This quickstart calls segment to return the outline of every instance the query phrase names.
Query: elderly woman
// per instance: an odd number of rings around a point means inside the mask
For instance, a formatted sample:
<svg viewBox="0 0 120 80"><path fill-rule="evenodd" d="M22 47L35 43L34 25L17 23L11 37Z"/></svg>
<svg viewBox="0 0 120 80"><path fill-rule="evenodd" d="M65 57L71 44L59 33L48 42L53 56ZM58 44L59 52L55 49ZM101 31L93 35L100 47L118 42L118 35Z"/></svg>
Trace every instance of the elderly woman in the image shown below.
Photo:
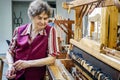
<svg viewBox="0 0 120 80"><path fill-rule="evenodd" d="M48 65L54 63L55 59L55 57L58 53L59 51L57 43L56 32L54 28L55 27L49 27L51 26L47 25L49 20L50 14L51 14L49 5L41 0L34 0L30 5L28 9L28 14L30 18L31 22L30 24L26 24L19 27L15 29L11 43L7 53L6 56L9 65L8 70L6 74L6 76L8 79L19 80L44 80L44 78L46 71L46 65Z"/></svg>

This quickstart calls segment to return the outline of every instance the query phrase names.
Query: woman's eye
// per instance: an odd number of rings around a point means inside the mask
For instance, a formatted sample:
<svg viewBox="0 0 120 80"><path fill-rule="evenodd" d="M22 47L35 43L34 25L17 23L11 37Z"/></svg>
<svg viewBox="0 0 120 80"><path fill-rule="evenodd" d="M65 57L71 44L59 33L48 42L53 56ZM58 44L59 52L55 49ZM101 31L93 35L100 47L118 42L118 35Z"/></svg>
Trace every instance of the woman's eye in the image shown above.
<svg viewBox="0 0 120 80"><path fill-rule="evenodd" d="M47 20L49 18L44 18L44 20Z"/></svg>
<svg viewBox="0 0 120 80"><path fill-rule="evenodd" d="M43 17L39 17L37 18L41 20L42 18Z"/></svg>
<svg viewBox="0 0 120 80"><path fill-rule="evenodd" d="M39 21L40 20L44 19L42 20L47 20L49 18L47 17L42 17L38 16Z"/></svg>

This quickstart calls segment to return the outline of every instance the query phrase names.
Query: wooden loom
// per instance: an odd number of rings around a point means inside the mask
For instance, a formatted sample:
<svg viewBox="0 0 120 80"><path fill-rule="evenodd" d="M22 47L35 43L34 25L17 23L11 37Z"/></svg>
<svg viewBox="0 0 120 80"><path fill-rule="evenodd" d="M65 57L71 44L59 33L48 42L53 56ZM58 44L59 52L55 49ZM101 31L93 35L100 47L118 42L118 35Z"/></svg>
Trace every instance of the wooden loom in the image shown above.
<svg viewBox="0 0 120 80"><path fill-rule="evenodd" d="M86 15L92 11L97 7L106 7L106 9L104 10L103 11L104 14L102 19L104 19L102 25L106 26L109 25L104 23L108 22L108 16L115 16L113 17L117 17L118 13L118 11L116 7L114 5L117 5L118 9L119 7L118 3L116 4L116 1L112 0L74 0L70 2L63 3L63 6L66 10L67 8L69 13L71 9L74 9L75 11L75 24L74 39L71 39L70 42L73 46L72 51L71 49L71 54L73 54L73 56L71 58L74 64L78 66L77 67L82 74L84 74L85 78L82 80L98 80L100 79L99 75L101 74L95 75L94 76L94 72L92 72L89 70L90 66L89 64L89 68L87 62L87 61L91 63L93 67L94 66L95 66L100 69L100 71L110 76L112 78L106 80L119 80L120 78L120 67L119 69L120 64L120 60L116 58L120 58L119 57L115 58L112 57L107 55L106 54L109 53L114 55L113 51L114 52L118 54L115 54L115 55L119 55L119 52L116 51L112 49L105 47L107 44L107 46L110 45L108 41L109 40L111 40L112 44L111 46L108 46L113 48L115 46L115 42L111 39L114 38L115 40L115 34L116 28L112 26L117 26L117 19L114 19L111 17L111 18L110 22L112 20L114 21L109 23L116 23L114 24L109 24L112 25L111 27L113 30L110 35L112 36L110 38L106 40L106 36L109 34L106 35L106 31L109 30L105 27L102 28L103 32L102 34L101 41L104 44L100 44L92 40L86 38L82 38L82 19L84 15ZM57 77L54 72L54 69L49 66L49 70L52 74L53 71L53 74L51 75L55 76L51 78L53 79L60 79L62 80L62 78L58 78L58 74ZM108 9L108 6L112 6L113 7L109 7L109 9L111 13L113 15L107 15L105 11ZM69 78L69 74L67 78L66 79L66 80L70 80L72 79L67 79ZM82 59L86 60L82 63ZM105 54L102 54L101 53L101 52L105 52ZM58 68L55 64L54 67ZM63 78L62 73L60 73L60 74ZM81 56L82 54L82 58L81 60ZM58 71L59 73L59 68ZM113 33L114 35L112 35ZM113 12L115 13L112 13ZM66 63L67 65L67 62ZM69 67L69 64L68 65Z"/></svg>
<svg viewBox="0 0 120 80"><path fill-rule="evenodd" d="M103 44L108 47L110 48L114 48L114 49L116 48L117 38L117 30L118 14L118 10L120 10L120 4L119 0L80 0L82 1L78 0L74 0L70 2L63 3L63 6L66 10L67 8L69 13L70 11L70 9L74 9L75 11L75 17L76 17L75 21L75 25L74 40L80 41L82 38L82 20L84 15L87 15L96 8L99 7L106 7L102 9L101 28L100 44L102 45ZM90 32L91 34L94 30L94 25L91 25ZM116 7L117 5L117 9Z"/></svg>

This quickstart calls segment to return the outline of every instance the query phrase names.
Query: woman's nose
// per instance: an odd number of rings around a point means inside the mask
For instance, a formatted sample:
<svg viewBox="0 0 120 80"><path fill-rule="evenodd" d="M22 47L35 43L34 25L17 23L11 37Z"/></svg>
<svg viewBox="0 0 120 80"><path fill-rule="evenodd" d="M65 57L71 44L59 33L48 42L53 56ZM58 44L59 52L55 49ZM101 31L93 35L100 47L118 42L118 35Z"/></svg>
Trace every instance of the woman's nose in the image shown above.
<svg viewBox="0 0 120 80"><path fill-rule="evenodd" d="M45 22L44 18L43 20L42 18L41 23L44 24Z"/></svg>

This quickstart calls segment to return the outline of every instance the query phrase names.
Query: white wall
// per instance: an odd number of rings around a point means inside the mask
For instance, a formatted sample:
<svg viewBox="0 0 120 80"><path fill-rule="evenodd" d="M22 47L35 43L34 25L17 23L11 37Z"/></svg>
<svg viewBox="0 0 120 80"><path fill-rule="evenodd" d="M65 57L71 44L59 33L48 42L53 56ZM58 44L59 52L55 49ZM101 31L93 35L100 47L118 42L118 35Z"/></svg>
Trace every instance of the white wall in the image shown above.
<svg viewBox="0 0 120 80"><path fill-rule="evenodd" d="M62 7L62 3L66 1L67 0L56 0L57 13L57 15L62 16L64 18L69 18L73 20L75 15L74 14L74 10L71 10L70 14L68 14L67 10Z"/></svg>
<svg viewBox="0 0 120 80"><path fill-rule="evenodd" d="M8 40L6 39L10 40L12 36L12 12L11 14L12 10L11 5L12 5L11 2L11 0L0 0L0 54L6 52L6 51L8 47L8 46L5 40Z"/></svg>

